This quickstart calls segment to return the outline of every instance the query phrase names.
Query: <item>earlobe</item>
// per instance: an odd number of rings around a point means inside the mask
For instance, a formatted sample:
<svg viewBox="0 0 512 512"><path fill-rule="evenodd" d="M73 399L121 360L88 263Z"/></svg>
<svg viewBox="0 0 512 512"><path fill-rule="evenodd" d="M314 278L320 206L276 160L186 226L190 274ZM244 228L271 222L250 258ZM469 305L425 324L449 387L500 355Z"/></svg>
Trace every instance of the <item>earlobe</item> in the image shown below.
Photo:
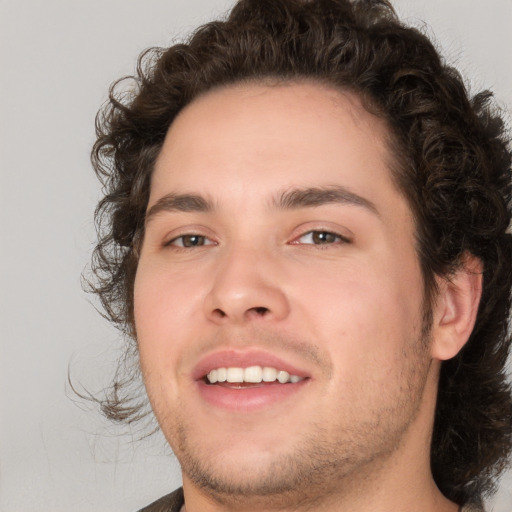
<svg viewBox="0 0 512 512"><path fill-rule="evenodd" d="M481 261L473 255L466 254L463 258L461 267L450 278L438 278L439 292L434 309L434 320L432 332L432 357L439 360L448 360L457 355L469 338L474 326L480 301L482 290L483 269Z"/></svg>

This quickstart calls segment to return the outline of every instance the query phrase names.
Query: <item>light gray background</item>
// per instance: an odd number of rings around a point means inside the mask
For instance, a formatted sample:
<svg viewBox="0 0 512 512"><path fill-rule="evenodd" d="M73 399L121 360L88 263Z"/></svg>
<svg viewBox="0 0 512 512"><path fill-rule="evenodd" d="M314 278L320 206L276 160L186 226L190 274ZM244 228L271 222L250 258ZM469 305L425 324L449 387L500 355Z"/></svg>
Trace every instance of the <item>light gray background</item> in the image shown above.
<svg viewBox="0 0 512 512"><path fill-rule="evenodd" d="M139 433L122 432L82 404L72 402L67 379L68 368L93 390L99 390L108 382L120 337L97 314L80 288L80 273L88 261L94 238L92 212L100 192L87 158L94 139L93 124L95 112L106 97L107 86L119 76L133 72L136 55L147 46L166 44L229 7L229 0L0 0L0 303L1 325L0 382L0 512L132 511L180 484L179 468L160 436L134 445L131 438ZM451 61L472 79L472 90L493 87L505 107L512 107L512 0L396 0L396 9L417 26L426 21ZM490 510L508 512L512 511L512 475L507 475Z"/></svg>

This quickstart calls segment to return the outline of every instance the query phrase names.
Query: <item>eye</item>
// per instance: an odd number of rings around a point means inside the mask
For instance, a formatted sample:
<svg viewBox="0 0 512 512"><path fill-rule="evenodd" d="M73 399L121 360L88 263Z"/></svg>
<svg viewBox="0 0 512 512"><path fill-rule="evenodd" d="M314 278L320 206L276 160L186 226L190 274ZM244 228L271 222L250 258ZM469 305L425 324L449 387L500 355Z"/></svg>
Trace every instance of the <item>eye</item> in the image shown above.
<svg viewBox="0 0 512 512"><path fill-rule="evenodd" d="M213 241L202 235L192 234L186 234L175 238L171 240L164 245L168 246L172 246L184 248L189 248L200 247L208 245L212 245L215 243Z"/></svg>
<svg viewBox="0 0 512 512"><path fill-rule="evenodd" d="M347 238L332 232L326 231L310 231L297 238L295 243L303 244L322 245L342 243L350 243L350 240Z"/></svg>

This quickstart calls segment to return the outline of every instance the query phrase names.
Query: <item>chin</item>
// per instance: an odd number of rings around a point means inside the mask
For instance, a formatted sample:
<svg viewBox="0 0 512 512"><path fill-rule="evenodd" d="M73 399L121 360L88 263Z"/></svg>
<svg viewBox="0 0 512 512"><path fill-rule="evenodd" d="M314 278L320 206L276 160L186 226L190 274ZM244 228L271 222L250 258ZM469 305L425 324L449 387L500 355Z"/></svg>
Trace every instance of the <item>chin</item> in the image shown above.
<svg viewBox="0 0 512 512"><path fill-rule="evenodd" d="M182 468L184 476L201 489L207 490L221 501L234 497L257 498L282 496L290 494L296 494L298 489L308 484L311 480L311 468L307 469L303 464L298 464L294 457L281 454L270 453L262 454L257 452L240 454L240 452L233 457L221 455L202 459L181 458Z"/></svg>

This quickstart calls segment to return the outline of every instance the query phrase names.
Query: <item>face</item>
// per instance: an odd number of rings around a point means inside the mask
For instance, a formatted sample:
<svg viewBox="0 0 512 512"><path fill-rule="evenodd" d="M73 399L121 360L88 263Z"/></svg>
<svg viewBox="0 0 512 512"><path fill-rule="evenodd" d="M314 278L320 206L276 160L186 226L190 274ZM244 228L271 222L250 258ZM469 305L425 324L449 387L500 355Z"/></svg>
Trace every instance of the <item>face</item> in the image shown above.
<svg viewBox="0 0 512 512"><path fill-rule="evenodd" d="M356 97L313 84L270 86L252 84L218 89L196 100L183 111L170 128L152 176L146 228L135 284L135 319L143 375L151 402L162 429L182 465L184 480L218 493L257 495L292 492L306 481L311 485L333 485L406 449L414 451L409 438L423 414L429 360L427 342L422 335L423 284L414 242L414 224L409 207L391 178L385 123L365 111Z"/></svg>

